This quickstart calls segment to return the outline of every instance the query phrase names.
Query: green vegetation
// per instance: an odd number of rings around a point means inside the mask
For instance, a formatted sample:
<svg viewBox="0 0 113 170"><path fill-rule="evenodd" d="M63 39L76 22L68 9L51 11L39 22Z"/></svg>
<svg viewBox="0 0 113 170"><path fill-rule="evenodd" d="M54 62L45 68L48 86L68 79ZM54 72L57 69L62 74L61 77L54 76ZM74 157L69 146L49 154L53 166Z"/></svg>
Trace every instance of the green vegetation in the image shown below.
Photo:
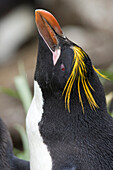
<svg viewBox="0 0 113 170"><path fill-rule="evenodd" d="M0 93L3 93L15 98L21 101L22 104L25 112L27 115L27 112L29 108L32 98L32 96L28 83L25 72L23 64L20 64L19 67L19 73L20 73L19 75L15 77L14 81L15 83L16 90L14 90L7 88L0 87ZM25 128L20 125L16 125L15 128L19 133L20 134L23 146L23 151L17 150L19 149L14 148L14 152L16 156L20 158L25 160L29 160L29 150L27 137Z"/></svg>

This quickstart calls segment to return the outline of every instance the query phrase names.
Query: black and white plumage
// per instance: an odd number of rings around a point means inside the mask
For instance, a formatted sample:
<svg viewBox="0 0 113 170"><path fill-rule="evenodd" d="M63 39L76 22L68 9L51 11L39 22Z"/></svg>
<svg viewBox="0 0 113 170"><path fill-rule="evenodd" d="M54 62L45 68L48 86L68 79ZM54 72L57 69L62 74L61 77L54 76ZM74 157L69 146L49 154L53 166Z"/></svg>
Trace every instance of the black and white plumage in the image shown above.
<svg viewBox="0 0 113 170"><path fill-rule="evenodd" d="M44 10L35 10L36 23L39 31L39 46L36 69L34 79L34 97L26 118L26 125L29 142L31 170L93 170L97 169L102 170L113 170L113 120L107 113L104 90L96 73L97 71L92 64L90 59L86 53L78 46L66 38L63 34L59 25L53 16L48 12ZM73 77L69 77L73 72ZM69 90L63 90L67 88Z"/></svg>
<svg viewBox="0 0 113 170"><path fill-rule="evenodd" d="M25 161L17 158L13 153L13 147L10 135L6 126L2 120L0 118L0 170L30 170L29 163L28 161Z"/></svg>

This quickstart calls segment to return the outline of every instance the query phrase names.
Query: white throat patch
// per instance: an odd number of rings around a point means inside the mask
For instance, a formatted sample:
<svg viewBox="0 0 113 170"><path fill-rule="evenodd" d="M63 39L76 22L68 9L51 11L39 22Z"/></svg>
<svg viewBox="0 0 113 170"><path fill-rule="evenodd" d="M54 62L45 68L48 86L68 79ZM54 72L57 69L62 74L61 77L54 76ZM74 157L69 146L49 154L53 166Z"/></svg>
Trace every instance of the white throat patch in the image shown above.
<svg viewBox="0 0 113 170"><path fill-rule="evenodd" d="M36 81L34 81L34 96L31 105L27 114L26 121L26 128L28 137L30 153L30 170L52 170L52 159L46 145L44 144L43 139L40 133L38 123L41 121L43 113L43 99L41 89Z"/></svg>

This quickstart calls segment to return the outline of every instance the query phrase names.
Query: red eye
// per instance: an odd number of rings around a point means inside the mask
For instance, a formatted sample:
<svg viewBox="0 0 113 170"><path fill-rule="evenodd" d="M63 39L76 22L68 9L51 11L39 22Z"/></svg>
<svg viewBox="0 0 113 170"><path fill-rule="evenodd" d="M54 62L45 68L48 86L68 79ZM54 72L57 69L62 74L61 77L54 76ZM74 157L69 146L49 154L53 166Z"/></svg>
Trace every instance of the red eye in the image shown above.
<svg viewBox="0 0 113 170"><path fill-rule="evenodd" d="M65 69L65 68L64 64L61 64L61 69L64 73Z"/></svg>

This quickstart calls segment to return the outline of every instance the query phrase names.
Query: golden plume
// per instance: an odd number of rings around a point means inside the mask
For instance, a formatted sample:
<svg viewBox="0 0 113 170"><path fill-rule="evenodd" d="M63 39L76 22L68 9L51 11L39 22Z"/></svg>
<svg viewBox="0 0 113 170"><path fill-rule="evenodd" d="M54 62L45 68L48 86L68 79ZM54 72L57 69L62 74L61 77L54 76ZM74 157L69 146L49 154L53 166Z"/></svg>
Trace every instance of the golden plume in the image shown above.
<svg viewBox="0 0 113 170"><path fill-rule="evenodd" d="M84 59L88 57L86 53L79 47L78 46L74 46L73 48L74 52L74 57L72 65L73 65L72 71L69 78L68 79L64 88L63 93L64 94L65 92L65 106L68 110L70 113L70 97L73 85L74 85L75 80L77 80L78 91L79 99L80 102L82 107L83 112L84 114L84 108L82 99L80 89L80 83L82 84L86 97L91 108L92 109L97 110L95 109L99 107L98 106L92 94L91 93L90 89L92 89L94 92L94 89L90 83L87 77L87 71L85 61ZM105 78L107 78L103 75L93 66L93 69L100 75Z"/></svg>

